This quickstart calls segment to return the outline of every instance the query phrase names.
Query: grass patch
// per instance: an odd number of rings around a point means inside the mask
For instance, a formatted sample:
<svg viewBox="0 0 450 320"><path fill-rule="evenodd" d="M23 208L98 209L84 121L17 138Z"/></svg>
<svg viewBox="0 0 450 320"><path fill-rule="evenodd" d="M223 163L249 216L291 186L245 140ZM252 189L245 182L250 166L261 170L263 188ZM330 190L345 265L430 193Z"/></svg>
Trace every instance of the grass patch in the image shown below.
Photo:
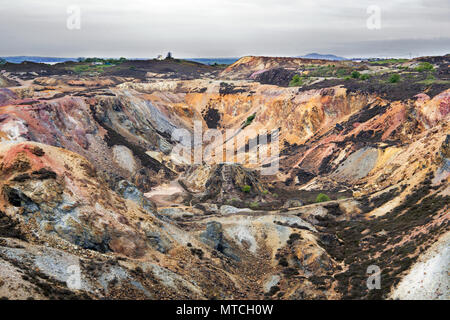
<svg viewBox="0 0 450 320"><path fill-rule="evenodd" d="M399 63L403 63L408 61L408 59L382 59L384 60L379 60L369 61L370 64L379 64L383 65Z"/></svg>
<svg viewBox="0 0 450 320"><path fill-rule="evenodd" d="M428 85L435 84L450 84L450 80L437 79L433 76L429 77L426 78L426 79L419 81L416 83Z"/></svg>

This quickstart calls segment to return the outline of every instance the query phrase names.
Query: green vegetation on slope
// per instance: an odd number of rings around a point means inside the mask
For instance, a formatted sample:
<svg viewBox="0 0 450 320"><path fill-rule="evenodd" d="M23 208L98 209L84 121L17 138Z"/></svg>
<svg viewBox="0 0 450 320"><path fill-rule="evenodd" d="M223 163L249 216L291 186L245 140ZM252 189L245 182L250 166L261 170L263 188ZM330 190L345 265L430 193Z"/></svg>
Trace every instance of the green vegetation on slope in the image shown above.
<svg viewBox="0 0 450 320"><path fill-rule="evenodd" d="M369 61L370 64L379 64L383 65L399 63L403 63L408 61L408 59L386 59L382 60L379 60Z"/></svg>
<svg viewBox="0 0 450 320"><path fill-rule="evenodd" d="M103 73L106 68L117 66L127 61L126 58L114 59L107 59L99 58L93 57L95 58L82 58L78 59L79 62L75 65L68 68L69 70L73 71L78 74L85 73Z"/></svg>
<svg viewBox="0 0 450 320"><path fill-rule="evenodd" d="M295 74L289 84L290 87L300 86L303 85L304 81L303 83L303 78L301 77L297 74L296 75Z"/></svg>
<svg viewBox="0 0 450 320"><path fill-rule="evenodd" d="M388 82L391 83L397 83L399 82L401 78L399 74L393 74L389 77Z"/></svg>
<svg viewBox="0 0 450 320"><path fill-rule="evenodd" d="M428 71L432 71L434 68L432 64L427 62L421 62L418 67L415 68L416 71L421 72Z"/></svg>

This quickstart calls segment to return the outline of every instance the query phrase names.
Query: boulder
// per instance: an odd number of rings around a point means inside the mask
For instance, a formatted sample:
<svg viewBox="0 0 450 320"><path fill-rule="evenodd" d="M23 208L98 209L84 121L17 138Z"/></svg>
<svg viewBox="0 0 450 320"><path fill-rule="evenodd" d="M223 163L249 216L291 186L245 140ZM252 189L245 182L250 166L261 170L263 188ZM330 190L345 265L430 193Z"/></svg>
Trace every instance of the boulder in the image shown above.
<svg viewBox="0 0 450 320"><path fill-rule="evenodd" d="M288 199L283 206L283 208L291 208L300 207L304 205L302 201L298 199Z"/></svg>
<svg viewBox="0 0 450 320"><path fill-rule="evenodd" d="M246 208L237 208L232 206L226 205L222 205L220 208L220 213L224 215L240 213L249 213L253 212L253 210Z"/></svg>
<svg viewBox="0 0 450 320"><path fill-rule="evenodd" d="M165 208L158 210L158 212L159 214L167 216L173 219L179 219L187 217L192 217L195 215L194 214L188 211L178 208Z"/></svg>

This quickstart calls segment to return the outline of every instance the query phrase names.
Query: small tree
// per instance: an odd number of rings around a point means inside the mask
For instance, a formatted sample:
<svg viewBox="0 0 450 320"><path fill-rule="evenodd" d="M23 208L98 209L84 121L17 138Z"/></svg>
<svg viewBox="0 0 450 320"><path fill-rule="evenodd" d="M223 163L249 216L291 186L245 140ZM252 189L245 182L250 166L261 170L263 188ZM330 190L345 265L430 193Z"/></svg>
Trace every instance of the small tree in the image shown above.
<svg viewBox="0 0 450 320"><path fill-rule="evenodd" d="M7 61L5 59L1 58L0 59L0 65L2 65L6 64Z"/></svg>
<svg viewBox="0 0 450 320"><path fill-rule="evenodd" d="M316 197L316 201L315 202L317 203L330 201L331 199L325 194L321 193Z"/></svg>
<svg viewBox="0 0 450 320"><path fill-rule="evenodd" d="M252 188L248 185L244 185L242 188L242 191L246 193L249 193L251 189Z"/></svg>
<svg viewBox="0 0 450 320"><path fill-rule="evenodd" d="M361 74L357 71L356 70L352 72L351 75L352 78L356 79L360 78Z"/></svg>

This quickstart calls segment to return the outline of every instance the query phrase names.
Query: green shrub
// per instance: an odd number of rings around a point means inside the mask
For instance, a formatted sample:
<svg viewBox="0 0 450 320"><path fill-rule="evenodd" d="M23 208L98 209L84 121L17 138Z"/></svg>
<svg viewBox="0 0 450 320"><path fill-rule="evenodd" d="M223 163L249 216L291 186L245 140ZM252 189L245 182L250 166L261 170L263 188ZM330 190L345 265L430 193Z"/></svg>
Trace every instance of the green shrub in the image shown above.
<svg viewBox="0 0 450 320"><path fill-rule="evenodd" d="M400 75L398 74L392 74L389 78L388 82L391 83L396 83L400 81Z"/></svg>
<svg viewBox="0 0 450 320"><path fill-rule="evenodd" d="M356 79L360 78L361 75L360 72L359 72L355 70L356 71L352 71L351 76L352 78Z"/></svg>
<svg viewBox="0 0 450 320"><path fill-rule="evenodd" d="M432 71L434 69L433 65L427 62L421 62L418 67L417 66L415 70L419 72L428 71Z"/></svg>
<svg viewBox="0 0 450 320"><path fill-rule="evenodd" d="M367 74L362 74L360 77L361 80L367 80L371 77Z"/></svg>
<svg viewBox="0 0 450 320"><path fill-rule="evenodd" d="M136 67L134 66L130 66L129 69L130 70L134 71L135 69L136 71Z"/></svg>
<svg viewBox="0 0 450 320"><path fill-rule="evenodd" d="M259 203L255 201L253 203L252 201L249 205L249 206L251 209L255 209L259 207Z"/></svg>
<svg viewBox="0 0 450 320"><path fill-rule="evenodd" d="M289 86L293 87L294 86L299 86L303 85L303 80L297 73L296 76L295 74L289 84Z"/></svg>
<svg viewBox="0 0 450 320"><path fill-rule="evenodd" d="M246 193L249 193L251 189L252 188L248 185L244 185L242 188L242 191Z"/></svg>
<svg viewBox="0 0 450 320"><path fill-rule="evenodd" d="M81 73L90 71L90 66L86 65L78 65L73 68L73 71L77 73Z"/></svg>
<svg viewBox="0 0 450 320"><path fill-rule="evenodd" d="M321 193L316 197L316 201L315 202L317 203L329 201L332 200L325 194Z"/></svg>
<svg viewBox="0 0 450 320"><path fill-rule="evenodd" d="M265 195L266 195L270 192L267 190L263 190L262 194L263 193Z"/></svg>
<svg viewBox="0 0 450 320"><path fill-rule="evenodd" d="M342 77L340 78L347 76L348 74L348 70L344 68L340 68L336 70L336 76L338 77Z"/></svg>
<svg viewBox="0 0 450 320"><path fill-rule="evenodd" d="M249 116L246 120L244 124L244 128L245 127L251 124L254 119L256 115L257 114L252 114L254 115Z"/></svg>

